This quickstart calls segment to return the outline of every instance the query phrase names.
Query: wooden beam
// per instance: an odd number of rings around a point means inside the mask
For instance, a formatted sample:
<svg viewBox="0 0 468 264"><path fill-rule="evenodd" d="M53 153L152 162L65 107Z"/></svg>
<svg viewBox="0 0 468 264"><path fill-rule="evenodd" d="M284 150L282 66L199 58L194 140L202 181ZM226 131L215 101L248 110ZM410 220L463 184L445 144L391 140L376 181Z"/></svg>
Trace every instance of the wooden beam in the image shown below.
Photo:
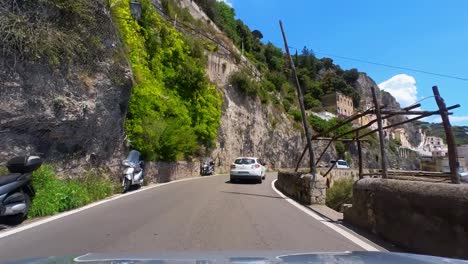
<svg viewBox="0 0 468 264"><path fill-rule="evenodd" d="M439 108L440 114L444 128L446 136L447 143L449 164L451 176L452 183L460 184L460 179L458 175L458 170L459 166L457 149L455 139L453 133L448 115L448 110L445 103L443 98L441 97L437 86L432 87L435 99L435 100Z"/></svg>
<svg viewBox="0 0 468 264"><path fill-rule="evenodd" d="M386 129L398 126L415 121L432 115L438 114L441 112L439 111L432 111L434 112L430 112L427 114L416 117L397 123L385 126L383 129ZM378 129L376 129L369 132L359 136L358 140L359 139L374 133L378 131ZM451 106L447 108L447 110L451 110L460 107L460 106L458 103L457 105ZM448 113L448 115L452 114L453 113Z"/></svg>
<svg viewBox="0 0 468 264"><path fill-rule="evenodd" d="M315 139L316 140L328 140L326 141L330 140L346 142L365 141L364 142L370 141L367 139L358 139L360 140L352 139L337 139L326 137L320 137Z"/></svg>
<svg viewBox="0 0 468 264"><path fill-rule="evenodd" d="M343 126L357 119L369 114L373 112L373 109L369 109L365 111L364 112L355 114L355 115L349 117L342 122L336 125L324 132L316 135L312 138L315 139L321 136L322 135L326 135L331 132L334 131L342 126ZM380 108L384 108L387 106L383 106Z"/></svg>

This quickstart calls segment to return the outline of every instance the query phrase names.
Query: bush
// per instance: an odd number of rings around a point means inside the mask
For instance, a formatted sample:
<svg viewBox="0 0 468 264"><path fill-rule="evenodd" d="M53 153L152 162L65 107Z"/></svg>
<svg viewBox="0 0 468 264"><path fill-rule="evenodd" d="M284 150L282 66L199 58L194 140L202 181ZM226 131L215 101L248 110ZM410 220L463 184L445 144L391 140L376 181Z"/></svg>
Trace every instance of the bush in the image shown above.
<svg viewBox="0 0 468 264"><path fill-rule="evenodd" d="M342 204L352 203L352 189L354 181L353 179L340 179L335 181L332 187L327 190L326 197L326 205L334 210L339 211Z"/></svg>
<svg viewBox="0 0 468 264"><path fill-rule="evenodd" d="M250 75L247 70L243 69L243 70L235 72L230 76L230 83L234 86L241 90L243 92L249 95L256 95L258 94L260 89L259 84L250 77Z"/></svg>
<svg viewBox="0 0 468 264"><path fill-rule="evenodd" d="M337 153L340 158L342 158L344 156L345 152L346 148L345 150L345 145L340 141L336 141L335 144L335 148Z"/></svg>
<svg viewBox="0 0 468 264"><path fill-rule="evenodd" d="M98 32L105 32L104 28L95 29L100 26L96 21L101 18L96 4L88 0L43 0L39 1L26 1L16 4L6 4L5 0L0 6L0 48L5 54L17 56L24 60L46 63L53 67L57 67L61 64L77 63L93 65L105 51L102 41L102 35Z"/></svg>
<svg viewBox="0 0 468 264"><path fill-rule="evenodd" d="M203 50L204 45L200 41L194 40L190 41L177 31L160 17L152 4L150 0L140 0L143 11L140 21L131 19L128 1L116 1L111 11L123 42L127 49L136 84L130 100L126 123L126 130L133 147L141 151L146 160L158 159L171 161L189 157L197 152L200 144L206 147L212 146L220 124L222 99L221 95L215 86L211 85L205 74L205 64L206 60ZM166 8L171 9L175 12L186 12L177 9L175 4L172 8L170 1L165 1Z"/></svg>
<svg viewBox="0 0 468 264"><path fill-rule="evenodd" d="M9 174L9 172L6 166L0 166L0 176L3 176Z"/></svg>
<svg viewBox="0 0 468 264"><path fill-rule="evenodd" d="M58 179L52 167L47 165L44 165L32 174L32 183L36 193L35 197L33 198L31 208L29 214L30 218L55 214L80 207L94 201L100 200L113 194L115 189L112 182L94 173L87 173L83 179L63 180Z"/></svg>
<svg viewBox="0 0 468 264"><path fill-rule="evenodd" d="M294 109L290 111L290 113L293 117L295 121L299 122L302 121L302 116L301 111L297 110L298 109Z"/></svg>
<svg viewBox="0 0 468 264"><path fill-rule="evenodd" d="M321 107L322 105L320 101L316 99L310 94L305 94L304 97L304 103L305 109L309 109L314 108Z"/></svg>

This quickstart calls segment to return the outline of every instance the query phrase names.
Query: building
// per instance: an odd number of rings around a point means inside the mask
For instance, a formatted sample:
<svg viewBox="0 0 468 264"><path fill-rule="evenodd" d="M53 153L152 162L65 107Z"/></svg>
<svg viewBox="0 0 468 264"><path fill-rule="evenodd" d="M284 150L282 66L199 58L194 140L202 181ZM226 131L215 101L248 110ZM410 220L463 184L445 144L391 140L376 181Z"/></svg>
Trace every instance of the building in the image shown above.
<svg viewBox="0 0 468 264"><path fill-rule="evenodd" d="M354 111L354 108L352 98L344 95L338 92L334 92L323 96L321 101L324 108L328 111L335 113L339 116L349 116L353 115Z"/></svg>
<svg viewBox="0 0 468 264"><path fill-rule="evenodd" d="M458 155L459 158L464 158L464 163L468 168L468 145L462 145L457 147Z"/></svg>
<svg viewBox="0 0 468 264"><path fill-rule="evenodd" d="M429 136L425 138L425 141L423 146L423 150L434 154L439 157L441 156L445 156L447 152L447 146L444 142L442 138L439 137Z"/></svg>

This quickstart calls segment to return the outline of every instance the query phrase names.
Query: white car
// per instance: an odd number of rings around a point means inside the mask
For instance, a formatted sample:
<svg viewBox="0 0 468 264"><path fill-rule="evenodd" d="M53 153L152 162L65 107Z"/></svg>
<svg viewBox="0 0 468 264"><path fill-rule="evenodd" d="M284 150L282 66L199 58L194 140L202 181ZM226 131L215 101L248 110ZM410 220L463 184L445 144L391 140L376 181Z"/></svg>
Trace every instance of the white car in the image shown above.
<svg viewBox="0 0 468 264"><path fill-rule="evenodd" d="M253 157L238 157L231 166L230 175L230 181L233 182L237 180L249 179L253 179L260 183L262 182L262 179L265 179L266 170L264 166L265 164L261 159Z"/></svg>
<svg viewBox="0 0 468 264"><path fill-rule="evenodd" d="M336 160L333 160L329 163L332 163L332 165L336 162L336 164L335 168L340 169L349 169L350 167L348 163L347 162L347 161L341 159L336 161L334 161Z"/></svg>

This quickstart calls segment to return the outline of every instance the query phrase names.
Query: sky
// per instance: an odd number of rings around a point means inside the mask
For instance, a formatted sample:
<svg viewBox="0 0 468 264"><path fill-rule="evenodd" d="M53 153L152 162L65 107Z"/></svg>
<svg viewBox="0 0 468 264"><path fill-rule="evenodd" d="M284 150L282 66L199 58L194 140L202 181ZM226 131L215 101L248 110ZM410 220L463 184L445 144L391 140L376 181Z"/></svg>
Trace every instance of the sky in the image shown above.
<svg viewBox="0 0 468 264"><path fill-rule="evenodd" d="M454 110L454 115L450 118L453 125L468 125L468 0L393 0L389 1L365 0L329 0L325 1L311 0L224 0L235 9L237 17L243 20L252 30L257 29L264 34L263 42L271 42L279 47L284 47L278 21L283 21L289 44L292 53L300 52L304 46L313 50L318 58L329 57L344 69L356 68L360 71L365 72L383 89L391 93L403 107L433 95L431 87L437 85L447 105L461 104L460 108ZM391 68L343 58L348 58L448 75L466 79L462 80L421 73L403 69ZM433 97L420 101L423 110L438 110ZM433 116L424 121L440 122L440 118Z"/></svg>

